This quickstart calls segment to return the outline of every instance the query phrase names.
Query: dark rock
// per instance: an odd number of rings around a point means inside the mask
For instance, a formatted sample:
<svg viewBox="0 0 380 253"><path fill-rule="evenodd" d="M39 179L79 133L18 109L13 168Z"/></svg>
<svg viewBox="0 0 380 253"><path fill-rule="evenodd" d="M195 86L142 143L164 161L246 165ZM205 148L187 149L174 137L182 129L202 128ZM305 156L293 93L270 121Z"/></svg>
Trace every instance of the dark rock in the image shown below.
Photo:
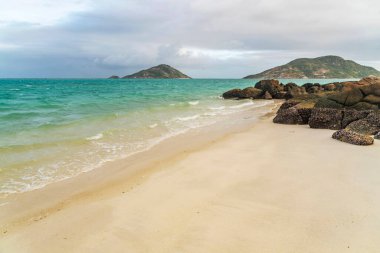
<svg viewBox="0 0 380 253"><path fill-rule="evenodd" d="M325 98L320 98L315 105L315 108L325 108L340 109L344 107L344 106L332 100Z"/></svg>
<svg viewBox="0 0 380 253"><path fill-rule="evenodd" d="M322 108L314 108L312 111L311 116L309 120L309 126L312 128L327 129L338 130L342 128L343 111L338 109Z"/></svg>
<svg viewBox="0 0 380 253"><path fill-rule="evenodd" d="M363 101L366 102L373 104L380 104L380 96L372 95L366 95L368 96L364 97Z"/></svg>
<svg viewBox="0 0 380 253"><path fill-rule="evenodd" d="M356 145L371 145L374 143L374 139L370 136L357 133L344 129L343 129L336 132L332 135L332 138L340 141Z"/></svg>
<svg viewBox="0 0 380 253"><path fill-rule="evenodd" d="M285 97L287 99L298 97L302 96L303 95L307 94L305 87L301 87L293 83L288 83L290 84L285 85L285 90L287 91Z"/></svg>
<svg viewBox="0 0 380 253"><path fill-rule="evenodd" d="M360 102L354 105L349 107L350 108L357 110L377 110L379 106L375 105L365 102Z"/></svg>
<svg viewBox="0 0 380 253"><path fill-rule="evenodd" d="M255 88L260 89L264 92L268 91L271 95L273 98L280 99L285 98L286 91L285 93L284 91L284 87L280 84L278 80L261 80L255 84Z"/></svg>
<svg viewBox="0 0 380 253"><path fill-rule="evenodd" d="M263 93L263 91L259 89L257 89L253 87L248 87L244 89L243 89L240 94L240 98L244 99L245 98L251 98L256 99L261 97Z"/></svg>
<svg viewBox="0 0 380 253"><path fill-rule="evenodd" d="M380 111L374 111L370 112L368 116L366 118L367 121L369 121L369 123L375 126L380 127Z"/></svg>
<svg viewBox="0 0 380 253"><path fill-rule="evenodd" d="M367 96L368 95L373 95L380 96L380 81L377 83L373 83L365 85L362 85L358 86L363 93L364 94Z"/></svg>
<svg viewBox="0 0 380 253"><path fill-rule="evenodd" d="M373 112L369 112L367 117L361 119L353 122L348 125L347 125L346 129L348 129L355 132L363 134L372 135L376 134L376 133L380 132L380 112L378 111L371 111Z"/></svg>
<svg viewBox="0 0 380 253"><path fill-rule="evenodd" d="M240 97L240 94L242 90L240 89L233 89L228 91L222 94L223 98L228 99L234 99L232 98L236 99Z"/></svg>
<svg viewBox="0 0 380 253"><path fill-rule="evenodd" d="M290 108L281 110L279 110L277 114L273 120L274 123L283 124L304 124L304 122L301 116L299 115L298 110L293 107Z"/></svg>
<svg viewBox="0 0 380 253"><path fill-rule="evenodd" d="M259 98L261 97L263 93L261 90L251 87L248 87L242 90L240 89L235 89L227 91L228 92L223 93L223 98L228 99L243 99L252 98L254 99Z"/></svg>
<svg viewBox="0 0 380 253"><path fill-rule="evenodd" d="M121 77L114 75L112 76L111 76L107 79L119 79Z"/></svg>
<svg viewBox="0 0 380 253"><path fill-rule="evenodd" d="M346 126L355 121L366 118L370 113L372 111L367 111L349 110L344 110L343 113L342 128L346 128Z"/></svg>
<svg viewBox="0 0 380 253"><path fill-rule="evenodd" d="M301 117L303 122L303 124L308 124L310 118L314 107L315 105L315 101L304 101L294 106L295 109L297 109L298 113Z"/></svg>
<svg viewBox="0 0 380 253"><path fill-rule="evenodd" d="M377 126L373 124L368 120L367 121L368 116L366 119L361 119L353 122L348 125L347 126L345 129L358 133L363 134L369 135L373 135L380 131L380 127Z"/></svg>
<svg viewBox="0 0 380 253"><path fill-rule="evenodd" d="M290 108L300 103L301 103L301 101L289 100L287 101L286 101L280 106L279 111L282 110Z"/></svg>
<svg viewBox="0 0 380 253"><path fill-rule="evenodd" d="M380 140L380 132L377 132L379 133L375 134L374 138Z"/></svg>
<svg viewBox="0 0 380 253"><path fill-rule="evenodd" d="M288 91L287 92L294 88L298 88L299 86L297 84L293 83L286 83L288 84L284 85L284 91Z"/></svg>
<svg viewBox="0 0 380 253"><path fill-rule="evenodd" d="M266 90L263 96L264 99L272 99L272 98L271 94L267 91Z"/></svg>
<svg viewBox="0 0 380 253"><path fill-rule="evenodd" d="M332 100L336 102L345 106L351 106L359 102L363 99L363 94L359 88L354 87L350 87L345 90L328 96L328 99Z"/></svg>
<svg viewBox="0 0 380 253"><path fill-rule="evenodd" d="M322 91L321 87L317 86L313 86L308 90L306 91L309 93L318 93Z"/></svg>
<svg viewBox="0 0 380 253"><path fill-rule="evenodd" d="M331 84L326 84L321 87L323 87L325 91L335 91L336 89L336 85L333 83L329 83Z"/></svg>

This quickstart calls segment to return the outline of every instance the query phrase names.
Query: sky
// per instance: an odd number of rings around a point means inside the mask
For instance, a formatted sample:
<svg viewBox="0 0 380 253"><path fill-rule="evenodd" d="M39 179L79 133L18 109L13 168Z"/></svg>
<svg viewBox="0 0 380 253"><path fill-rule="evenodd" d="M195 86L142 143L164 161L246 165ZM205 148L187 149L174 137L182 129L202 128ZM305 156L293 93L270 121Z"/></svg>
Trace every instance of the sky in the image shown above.
<svg viewBox="0 0 380 253"><path fill-rule="evenodd" d="M9 1L0 0L0 77L45 77L49 78L62 77L98 78L113 75L123 76L159 64L168 64L195 78L239 78L260 72L272 67L284 64L296 58L309 58L327 55L337 55L380 70L380 0L349 1L345 0L168 0L16 0Z"/></svg>

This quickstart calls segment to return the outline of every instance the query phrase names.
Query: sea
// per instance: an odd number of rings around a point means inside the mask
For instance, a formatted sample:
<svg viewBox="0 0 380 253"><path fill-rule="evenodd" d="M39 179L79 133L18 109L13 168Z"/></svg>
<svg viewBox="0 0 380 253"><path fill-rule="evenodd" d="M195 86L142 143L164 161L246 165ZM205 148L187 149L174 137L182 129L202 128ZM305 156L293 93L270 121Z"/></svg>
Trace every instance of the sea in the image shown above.
<svg viewBox="0 0 380 253"><path fill-rule="evenodd" d="M221 125L229 121L230 117L241 112L248 112L254 117L263 112L257 109L274 102L270 101L234 100L224 100L220 95L231 88L243 88L254 85L258 80L236 79L116 79L0 79L0 198L13 194L37 189L54 182L63 180L97 168L107 162L127 157L149 149L168 138L185 133L190 130L212 125ZM329 79L317 80L289 80L279 80L284 83L293 82L300 85L307 82L323 84L342 80Z"/></svg>

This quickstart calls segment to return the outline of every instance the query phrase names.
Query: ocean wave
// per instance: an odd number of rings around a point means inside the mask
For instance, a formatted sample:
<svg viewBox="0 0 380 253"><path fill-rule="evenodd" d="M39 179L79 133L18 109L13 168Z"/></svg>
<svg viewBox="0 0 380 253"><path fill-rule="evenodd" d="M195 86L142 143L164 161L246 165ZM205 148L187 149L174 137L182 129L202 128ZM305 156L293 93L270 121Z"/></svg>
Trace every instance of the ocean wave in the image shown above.
<svg viewBox="0 0 380 253"><path fill-rule="evenodd" d="M214 110L221 110L225 109L225 106L220 106L218 107L209 107L209 109Z"/></svg>
<svg viewBox="0 0 380 253"><path fill-rule="evenodd" d="M202 115L209 116L216 116L219 114L217 113L211 112L207 112Z"/></svg>
<svg viewBox="0 0 380 253"><path fill-rule="evenodd" d="M231 106L228 107L234 109L243 108L249 106L251 106L255 104L253 101L251 101L237 105Z"/></svg>
<svg viewBox="0 0 380 253"><path fill-rule="evenodd" d="M156 123L149 125L149 129L150 127L152 129L157 127L159 125Z"/></svg>
<svg viewBox="0 0 380 253"><path fill-rule="evenodd" d="M198 114L196 115L185 117L177 117L176 120L183 121L187 121L196 119L200 117L200 115Z"/></svg>
<svg viewBox="0 0 380 253"><path fill-rule="evenodd" d="M199 103L199 101L189 101L188 104L193 105L198 105Z"/></svg>
<svg viewBox="0 0 380 253"><path fill-rule="evenodd" d="M89 141L94 140L98 140L103 138L103 134L101 133L99 133L95 135L90 137L86 138L86 140L91 140Z"/></svg>

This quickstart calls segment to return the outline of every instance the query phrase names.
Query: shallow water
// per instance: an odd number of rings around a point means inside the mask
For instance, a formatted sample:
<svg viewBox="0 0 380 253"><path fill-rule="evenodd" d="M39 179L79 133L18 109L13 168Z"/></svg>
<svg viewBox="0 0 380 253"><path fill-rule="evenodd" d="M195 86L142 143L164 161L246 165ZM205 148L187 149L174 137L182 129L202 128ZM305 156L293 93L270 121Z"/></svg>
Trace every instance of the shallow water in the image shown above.
<svg viewBox="0 0 380 253"><path fill-rule="evenodd" d="M220 99L220 94L229 89L253 86L257 80L213 80L209 79L175 80L115 80L97 79L85 80L63 79L0 79L0 195L4 196L8 194L40 188L49 183L71 177L99 166L105 162L121 158L145 150L167 138L195 128L223 122L230 115L268 104L268 101L232 101ZM284 80L283 82L293 82L300 84L307 82L329 83L336 80Z"/></svg>

